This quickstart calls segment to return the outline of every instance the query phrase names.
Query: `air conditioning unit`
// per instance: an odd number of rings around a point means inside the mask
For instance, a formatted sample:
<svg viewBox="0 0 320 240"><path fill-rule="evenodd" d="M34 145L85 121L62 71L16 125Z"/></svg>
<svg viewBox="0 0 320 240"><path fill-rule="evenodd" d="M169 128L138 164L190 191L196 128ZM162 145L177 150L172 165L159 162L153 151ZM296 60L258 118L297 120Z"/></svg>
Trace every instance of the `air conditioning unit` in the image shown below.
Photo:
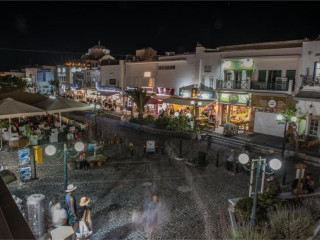
<svg viewBox="0 0 320 240"><path fill-rule="evenodd" d="M276 82L287 82L288 80L288 78L278 77L276 77Z"/></svg>

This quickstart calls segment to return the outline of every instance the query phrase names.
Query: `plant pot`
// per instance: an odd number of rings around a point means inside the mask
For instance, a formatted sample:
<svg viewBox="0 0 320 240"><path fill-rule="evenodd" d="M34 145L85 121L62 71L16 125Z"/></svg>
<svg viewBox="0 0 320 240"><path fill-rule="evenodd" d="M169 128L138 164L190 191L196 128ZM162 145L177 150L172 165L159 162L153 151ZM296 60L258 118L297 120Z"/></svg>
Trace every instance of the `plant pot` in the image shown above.
<svg viewBox="0 0 320 240"><path fill-rule="evenodd" d="M116 142L116 144L120 144L120 139L117 139Z"/></svg>
<svg viewBox="0 0 320 240"><path fill-rule="evenodd" d="M101 167L103 164L103 162L98 161L97 164L98 167Z"/></svg>
<svg viewBox="0 0 320 240"><path fill-rule="evenodd" d="M113 145L115 143L112 141L110 141L110 144Z"/></svg>
<svg viewBox="0 0 320 240"><path fill-rule="evenodd" d="M75 170L76 168L76 163L67 163L68 169L71 170Z"/></svg>
<svg viewBox="0 0 320 240"><path fill-rule="evenodd" d="M90 167L94 167L95 166L95 162L94 161L90 161L89 164Z"/></svg>

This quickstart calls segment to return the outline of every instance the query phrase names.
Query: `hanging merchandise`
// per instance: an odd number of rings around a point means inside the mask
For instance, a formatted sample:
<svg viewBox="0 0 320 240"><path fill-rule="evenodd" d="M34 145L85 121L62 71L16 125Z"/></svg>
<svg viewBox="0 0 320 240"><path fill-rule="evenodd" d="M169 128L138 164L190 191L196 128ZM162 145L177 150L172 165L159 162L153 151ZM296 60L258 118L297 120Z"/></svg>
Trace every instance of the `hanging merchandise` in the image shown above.
<svg viewBox="0 0 320 240"><path fill-rule="evenodd" d="M18 154L19 168L20 178L22 181L26 181L31 179L32 172L31 165L30 149L29 148L26 148L18 150Z"/></svg>

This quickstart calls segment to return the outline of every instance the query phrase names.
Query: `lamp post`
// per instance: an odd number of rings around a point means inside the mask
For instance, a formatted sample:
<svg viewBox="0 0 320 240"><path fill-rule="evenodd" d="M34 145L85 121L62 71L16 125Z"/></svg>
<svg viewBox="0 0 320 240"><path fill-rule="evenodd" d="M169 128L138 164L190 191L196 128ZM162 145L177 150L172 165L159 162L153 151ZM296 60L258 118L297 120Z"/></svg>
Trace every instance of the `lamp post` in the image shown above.
<svg viewBox="0 0 320 240"><path fill-rule="evenodd" d="M59 150L60 155L58 158L58 159L62 157L63 155L64 163L64 190L66 190L67 186L68 179L67 172L67 157L69 156L73 158L77 157L82 150L83 152L84 147L84 143L82 142L77 142L76 144L75 142L74 149L76 150L77 154L73 156L71 156L72 148L70 149L67 148L67 144L65 143L64 142L63 151ZM45 152L48 156L52 156L56 154L57 150L55 146L53 145L49 145L45 148Z"/></svg>
<svg viewBox="0 0 320 240"><path fill-rule="evenodd" d="M91 105L92 109L93 107L94 115L94 126L95 136L97 136L97 124L96 120L97 110L100 110L101 109L101 105L96 103L92 104Z"/></svg>
<svg viewBox="0 0 320 240"><path fill-rule="evenodd" d="M290 118L289 116L285 116L281 114L277 115L277 120L281 122L279 123L283 123L285 124L284 128L283 141L281 155L284 160L284 156L286 141L286 133L287 125L289 121L294 122L298 121L297 120L297 117L293 116ZM286 179L286 166L284 169L284 173L282 181L282 185L285 185Z"/></svg>
<svg viewBox="0 0 320 240"><path fill-rule="evenodd" d="M265 169L265 165L269 165L271 169L275 171L280 169L282 165L281 161L277 159L274 159L270 160L268 164L266 163L266 159L262 159L260 156L259 159L252 159L251 163L251 167L249 170L245 165L249 163L249 157L247 154L243 153L239 155L239 161L243 166L245 170L250 171L254 171L256 172L254 189L253 204L250 219L250 223L251 227L255 225L256 217L256 211L258 192L258 188L261 171L262 172L266 174L271 174L274 172L266 172ZM262 181L262 189L263 187L264 181L263 183Z"/></svg>

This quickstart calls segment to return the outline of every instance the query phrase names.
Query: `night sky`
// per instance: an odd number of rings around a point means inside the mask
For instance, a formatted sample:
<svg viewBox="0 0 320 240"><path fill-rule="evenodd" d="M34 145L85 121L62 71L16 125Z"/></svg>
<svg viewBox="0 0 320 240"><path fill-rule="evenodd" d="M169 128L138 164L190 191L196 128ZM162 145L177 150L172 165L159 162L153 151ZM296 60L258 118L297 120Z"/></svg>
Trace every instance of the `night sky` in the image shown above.
<svg viewBox="0 0 320 240"><path fill-rule="evenodd" d="M252 43L257 42L276 41L300 39L307 37L312 40L320 34L319 2L284 2L280 3L276 2L173 2L133 2L0 2L0 48L27 49L44 51L67 52L65 53L41 53L4 50L0 49L0 71L22 68L30 64L59 64L65 61L78 58L82 55L72 53L84 53L92 46L97 44L98 40L111 51L111 55L122 60L126 54L134 54L136 49L150 46L163 55L165 51L186 52L194 52L197 41L209 48L213 48L223 45Z"/></svg>

